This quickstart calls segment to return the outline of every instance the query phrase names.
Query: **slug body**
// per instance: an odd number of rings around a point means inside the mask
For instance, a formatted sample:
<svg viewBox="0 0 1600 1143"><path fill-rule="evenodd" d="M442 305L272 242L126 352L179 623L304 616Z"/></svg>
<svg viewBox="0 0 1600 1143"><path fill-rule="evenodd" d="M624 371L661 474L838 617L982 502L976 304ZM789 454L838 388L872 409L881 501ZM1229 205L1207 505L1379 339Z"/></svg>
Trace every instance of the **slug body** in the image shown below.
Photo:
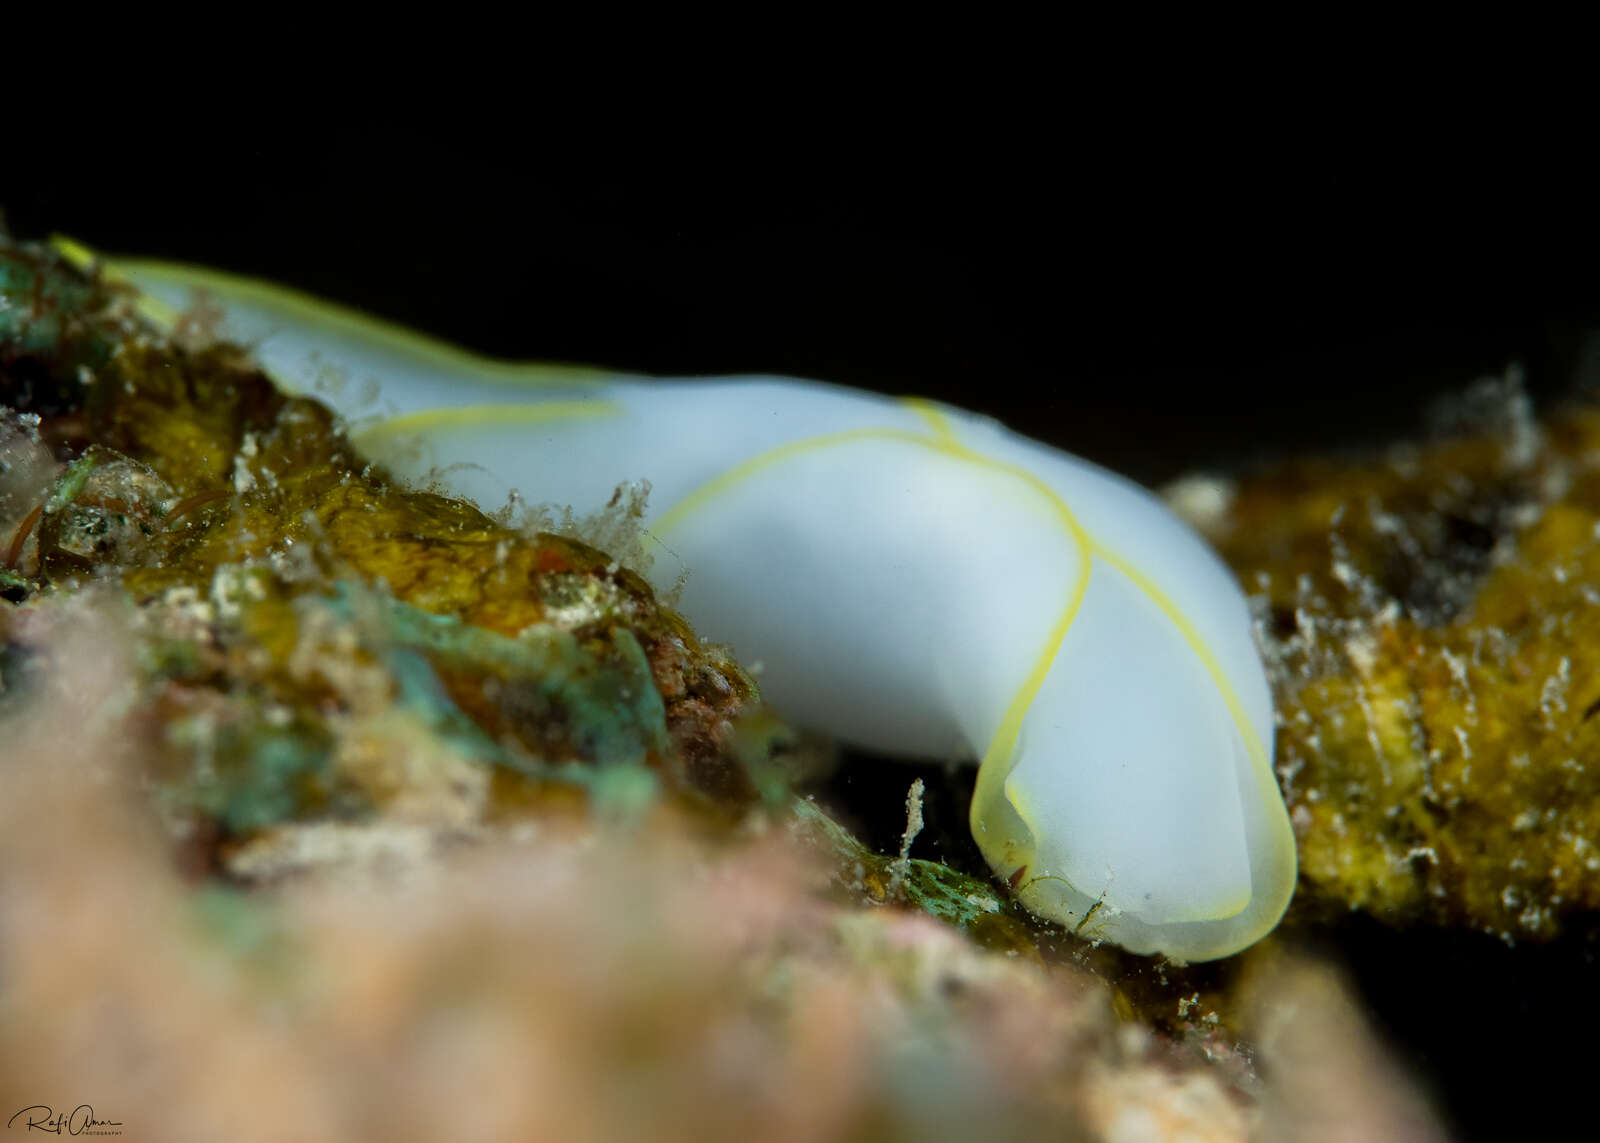
<svg viewBox="0 0 1600 1143"><path fill-rule="evenodd" d="M1238 952L1271 930L1288 904L1297 875L1294 839L1272 768L1273 706L1242 593L1214 553L1156 499L1126 479L951 407L769 376L665 381L591 371L491 363L274 288L171 265L129 262L109 266L165 306L186 308L199 288L224 304L223 335L253 345L264 366L289 388L315 392L351 419L356 440L371 456L416 479L435 473L454 491L492 507L512 490L582 511L604 505L620 481L647 478L655 581L666 588L688 571L680 606L704 634L763 664L762 690L788 716L879 751L981 760L970 825L985 858L1032 912L1133 951L1201 961ZM370 416L373 380L382 417ZM342 390L318 383L342 373Z"/></svg>

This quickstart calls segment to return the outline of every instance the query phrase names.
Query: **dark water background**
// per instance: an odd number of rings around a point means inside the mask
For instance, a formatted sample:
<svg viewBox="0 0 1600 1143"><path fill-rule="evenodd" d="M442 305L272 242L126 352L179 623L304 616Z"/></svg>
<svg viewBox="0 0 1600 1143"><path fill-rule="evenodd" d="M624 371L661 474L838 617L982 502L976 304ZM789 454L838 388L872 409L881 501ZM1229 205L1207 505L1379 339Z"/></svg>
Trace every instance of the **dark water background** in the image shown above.
<svg viewBox="0 0 1600 1143"><path fill-rule="evenodd" d="M1076 131L1018 148L947 143L837 155L826 138L771 141L751 160L741 140L689 157L663 144L593 162L546 156L537 139L493 136L457 141L353 131L314 143L283 133L236 145L223 157L158 143L0 176L0 207L19 236L65 231L107 251L189 260L286 282L492 354L598 363L656 373L777 372L950 400L1153 484L1199 467L1231 470L1284 454L1358 447L1417 432L1427 402L1516 364L1541 403L1559 398L1600 358L1600 231L1568 156L1505 136L1407 137L1376 147L1356 137L1225 139L1205 130L1157 137ZM1588 1018L1599 1000L1593 942L1583 934L1541 949L1468 934L1394 934L1354 919L1338 944L1378 1026L1434 1093L1463 1138L1557 1121L1587 1094ZM900 829L907 773L853 758L839 780L855 805Z"/></svg>

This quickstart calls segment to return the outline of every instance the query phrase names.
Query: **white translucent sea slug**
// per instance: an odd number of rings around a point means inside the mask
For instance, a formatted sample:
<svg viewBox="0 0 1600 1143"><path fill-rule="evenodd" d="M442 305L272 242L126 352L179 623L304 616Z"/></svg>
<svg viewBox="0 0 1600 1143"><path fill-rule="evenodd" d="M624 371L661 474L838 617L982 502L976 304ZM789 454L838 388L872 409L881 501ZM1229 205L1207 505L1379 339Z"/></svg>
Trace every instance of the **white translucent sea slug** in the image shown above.
<svg viewBox="0 0 1600 1143"><path fill-rule="evenodd" d="M315 392L352 419L366 451L414 478L437 471L454 491L493 506L512 489L582 511L605 503L620 482L643 477L652 485L646 527L657 544L653 578L668 587L689 571L680 606L703 633L762 663L766 697L790 717L883 752L981 760L969 822L986 860L1032 912L1133 951L1201 961L1237 952L1270 931L1285 910L1297 877L1294 839L1272 768L1273 708L1242 593L1215 554L1156 499L1129 481L959 409L771 376L666 381L591 370L493 363L275 287L166 263L114 262L108 268L146 291L151 316L168 320L203 290L226 310L220 333L254 346L264 366L289 388ZM318 387L330 373L346 378L341 389ZM371 417L371 383L383 417Z"/></svg>

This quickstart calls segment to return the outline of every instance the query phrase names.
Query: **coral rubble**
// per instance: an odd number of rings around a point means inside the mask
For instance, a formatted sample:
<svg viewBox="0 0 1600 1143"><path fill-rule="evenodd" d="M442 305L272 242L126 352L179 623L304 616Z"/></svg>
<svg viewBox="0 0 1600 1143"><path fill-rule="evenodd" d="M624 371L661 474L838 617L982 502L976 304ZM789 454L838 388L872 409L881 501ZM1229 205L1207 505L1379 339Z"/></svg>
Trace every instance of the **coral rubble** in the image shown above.
<svg viewBox="0 0 1600 1143"><path fill-rule="evenodd" d="M1600 410L1576 401L1539 423L1513 377L1485 382L1461 399L1430 441L1372 457L1284 464L1244 478L1205 526L1244 582L1259 594L1261 639L1273 663L1279 718L1277 763L1300 844L1301 890L1294 909L1303 920L1354 909L1395 924L1461 925L1513 939L1554 937L1566 918L1594 912L1600 902L1600 661Z"/></svg>
<svg viewBox="0 0 1600 1143"><path fill-rule="evenodd" d="M400 487L354 454L325 407L281 392L234 347L164 339L143 326L126 297L33 249L0 254L0 366L9 413L0 431L6 474L0 507L8 592L17 601L47 602L78 585L116 581L124 588L127 620L143 634L140 707L164 806L189 832L222 838L313 815L352 817L399 796L415 802L430 766L477 775L479 818L527 794L519 777L609 790L658 778L675 794L733 805L757 796L751 772L734 749L734 724L757 697L753 683L729 654L706 645L631 572L573 538L524 532L458 500ZM424 732L435 748L402 777L375 775L373 761ZM29 603L11 627L25 643Z"/></svg>

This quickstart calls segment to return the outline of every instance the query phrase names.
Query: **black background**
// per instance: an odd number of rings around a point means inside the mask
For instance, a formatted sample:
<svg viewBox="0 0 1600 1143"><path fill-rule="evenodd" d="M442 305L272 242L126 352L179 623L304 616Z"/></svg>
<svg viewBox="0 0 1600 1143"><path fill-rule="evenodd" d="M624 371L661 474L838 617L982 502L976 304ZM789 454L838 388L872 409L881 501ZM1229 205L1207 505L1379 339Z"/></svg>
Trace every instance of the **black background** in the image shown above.
<svg viewBox="0 0 1600 1143"><path fill-rule="evenodd" d="M1464 127L1443 141L1438 124L1420 120L1376 143L1354 131L1287 128L1239 139L1212 122L1180 123L1164 132L1082 126L1006 143L854 139L847 154L822 135L732 139L688 152L671 139L575 159L526 136L434 137L344 127L314 140L282 132L208 152L162 139L12 167L0 183L0 206L18 236L65 232L109 252L176 258L281 280L496 355L599 363L655 373L777 372L945 398L1154 484L1197 467L1238 469L1278 455L1369 446L1417 431L1426 402L1517 363L1540 402L1556 400L1582 378L1600 319L1600 235L1572 146ZM1550 949L1509 949L1478 935L1394 934L1354 921L1341 951L1402 1059L1426 1077L1462 1135L1490 1135L1501 1122L1536 1123L1582 1092L1583 1048L1571 1046L1595 1000L1591 945L1578 937ZM898 821L904 782L884 788L886 818Z"/></svg>
<svg viewBox="0 0 1600 1143"><path fill-rule="evenodd" d="M536 142L494 134L466 139L351 129L314 137L270 131L256 145L197 151L159 141L76 157L0 182L0 205L20 235L65 231L108 251L177 258L279 279L496 355L590 362L659 373L776 372L937 397L990 413L1021 429L1151 483L1199 466L1231 469L1274 455L1372 442L1414 431L1427 400L1518 362L1541 399L1565 391L1585 361L1585 336L1600 315L1599 234L1567 154L1515 141L1440 140L1431 128L1380 145L1345 136L1223 138L1211 125L1156 136L1080 129L1050 143L959 146L939 139L880 155L857 138L847 154L818 139L686 153L658 145L618 155L543 155Z"/></svg>

